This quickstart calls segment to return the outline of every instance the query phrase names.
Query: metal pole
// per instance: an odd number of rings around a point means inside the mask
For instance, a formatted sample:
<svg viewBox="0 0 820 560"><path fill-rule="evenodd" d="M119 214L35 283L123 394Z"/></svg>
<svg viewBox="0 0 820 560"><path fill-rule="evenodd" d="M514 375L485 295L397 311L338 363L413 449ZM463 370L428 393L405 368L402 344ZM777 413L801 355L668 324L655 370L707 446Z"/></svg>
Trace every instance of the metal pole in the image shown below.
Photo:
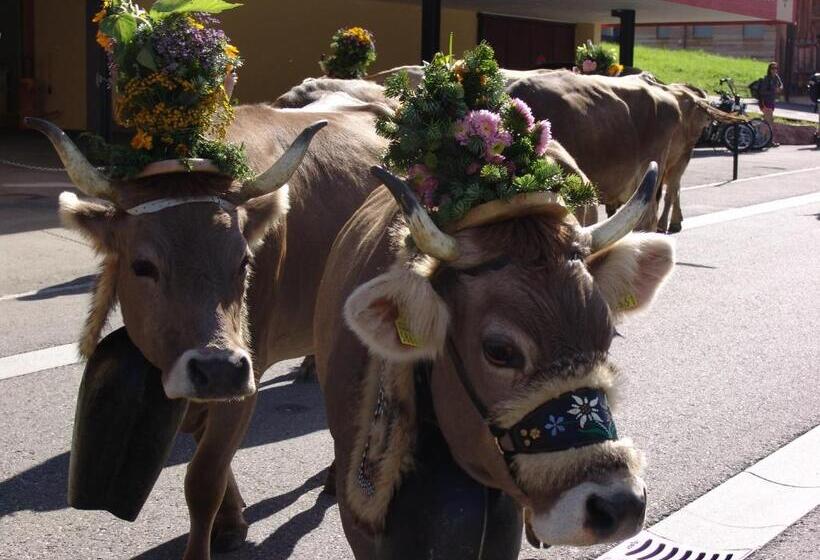
<svg viewBox="0 0 820 560"><path fill-rule="evenodd" d="M738 178L738 171L739 149L739 125L740 124L736 123L733 125L734 129L733 158L733 181L736 181Z"/></svg>
<svg viewBox="0 0 820 560"><path fill-rule="evenodd" d="M421 61L431 61L436 52L440 52L440 30L441 8L441 0L422 0L422 18L421 41Z"/></svg>
<svg viewBox="0 0 820 560"><path fill-rule="evenodd" d="M617 9L610 12L612 16L620 18L620 36L619 40L620 52L620 63L627 67L634 67L635 22L635 10L629 9Z"/></svg>

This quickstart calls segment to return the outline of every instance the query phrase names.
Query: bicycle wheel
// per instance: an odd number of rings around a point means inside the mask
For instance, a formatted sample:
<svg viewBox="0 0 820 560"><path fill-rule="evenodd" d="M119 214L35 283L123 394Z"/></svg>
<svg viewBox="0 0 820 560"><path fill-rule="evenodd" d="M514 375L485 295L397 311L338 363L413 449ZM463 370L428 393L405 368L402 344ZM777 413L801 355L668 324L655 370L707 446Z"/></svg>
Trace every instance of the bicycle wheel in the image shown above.
<svg viewBox="0 0 820 560"><path fill-rule="evenodd" d="M752 147L754 149L762 149L769 146L773 137L773 133L771 125L763 119L756 118L751 120L747 123L754 129L755 133L754 141Z"/></svg>
<svg viewBox="0 0 820 560"><path fill-rule="evenodd" d="M726 148L730 150L734 150L736 145L739 152L744 152L750 149L754 143L755 137L755 130L749 125L745 123L737 125L738 133L738 137L735 141L735 125L726 125L723 131L722 136L723 143Z"/></svg>

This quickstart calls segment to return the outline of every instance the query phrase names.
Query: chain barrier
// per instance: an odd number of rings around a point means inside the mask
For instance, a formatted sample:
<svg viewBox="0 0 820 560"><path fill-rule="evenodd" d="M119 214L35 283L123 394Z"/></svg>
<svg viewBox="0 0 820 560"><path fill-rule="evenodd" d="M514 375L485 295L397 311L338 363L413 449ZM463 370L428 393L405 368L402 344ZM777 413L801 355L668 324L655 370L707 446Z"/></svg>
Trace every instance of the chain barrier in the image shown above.
<svg viewBox="0 0 820 560"><path fill-rule="evenodd" d="M45 172L62 172L66 171L64 167L53 167L37 166L13 161L0 158L0 164L8 165L10 166L24 169L29 170Z"/></svg>

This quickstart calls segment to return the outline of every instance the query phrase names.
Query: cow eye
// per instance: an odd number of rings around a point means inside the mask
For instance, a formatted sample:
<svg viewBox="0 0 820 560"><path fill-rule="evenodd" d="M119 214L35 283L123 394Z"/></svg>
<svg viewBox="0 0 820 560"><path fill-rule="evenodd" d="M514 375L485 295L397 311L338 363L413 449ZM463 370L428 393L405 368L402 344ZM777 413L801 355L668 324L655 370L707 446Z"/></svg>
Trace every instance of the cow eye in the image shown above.
<svg viewBox="0 0 820 560"><path fill-rule="evenodd" d="M572 261L583 261L584 257L582 252L578 250L574 250L570 255L569 259Z"/></svg>
<svg viewBox="0 0 820 560"><path fill-rule="evenodd" d="M159 279L159 272L156 266L148 260L140 259L132 261L132 269L135 275L139 277L149 277L156 281Z"/></svg>
<svg viewBox="0 0 820 560"><path fill-rule="evenodd" d="M524 364L524 357L520 350L508 339L500 337L494 337L484 340L483 345L483 352L486 359L489 363L497 367L519 369L523 368Z"/></svg>

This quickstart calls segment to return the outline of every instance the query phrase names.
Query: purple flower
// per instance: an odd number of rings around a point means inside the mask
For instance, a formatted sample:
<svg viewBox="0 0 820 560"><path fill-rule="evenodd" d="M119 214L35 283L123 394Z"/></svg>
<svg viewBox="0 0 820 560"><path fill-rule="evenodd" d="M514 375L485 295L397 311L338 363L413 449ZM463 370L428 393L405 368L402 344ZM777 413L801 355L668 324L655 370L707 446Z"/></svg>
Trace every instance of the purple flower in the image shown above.
<svg viewBox="0 0 820 560"><path fill-rule="evenodd" d="M501 155L504 149L512 143L512 135L501 128L501 115L485 110L470 112L454 125L454 136L461 145L467 145L473 137L481 138L484 148L484 156L486 160L498 162L504 159Z"/></svg>
<svg viewBox="0 0 820 560"><path fill-rule="evenodd" d="M512 98L511 103L511 107L514 113L516 113L518 117L524 121L526 131L531 132L534 125L535 121L532 111L528 104L518 98Z"/></svg>
<svg viewBox="0 0 820 560"><path fill-rule="evenodd" d="M585 59L582 64L582 69L584 73L590 73L594 72L597 68L597 61L589 59Z"/></svg>
<svg viewBox="0 0 820 560"><path fill-rule="evenodd" d="M545 152L552 138L551 131L551 124L549 120L542 120L537 122L534 127L534 131L536 135L535 151L538 156L542 156Z"/></svg>
<svg viewBox="0 0 820 560"><path fill-rule="evenodd" d="M438 180L427 166L423 164L415 164L408 169L408 178L417 194L424 205L428 207L433 207L434 203L434 196L439 184Z"/></svg>

